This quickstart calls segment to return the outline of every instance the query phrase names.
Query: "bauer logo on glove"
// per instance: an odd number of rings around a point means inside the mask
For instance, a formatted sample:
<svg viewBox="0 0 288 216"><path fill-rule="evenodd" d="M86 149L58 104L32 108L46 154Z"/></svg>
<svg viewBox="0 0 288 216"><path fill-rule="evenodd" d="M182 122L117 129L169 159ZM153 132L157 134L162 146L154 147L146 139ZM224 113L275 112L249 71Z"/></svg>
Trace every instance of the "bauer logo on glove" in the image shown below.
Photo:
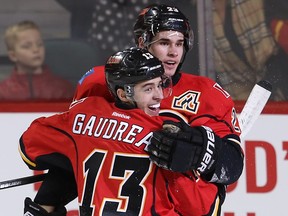
<svg viewBox="0 0 288 216"><path fill-rule="evenodd" d="M197 168L197 169L200 173L204 173L206 169L211 169L211 168L215 162L214 154L215 150L215 136L211 128L203 126L206 130L207 136L207 141L206 150L201 162L200 167ZM209 165L210 167L208 167Z"/></svg>

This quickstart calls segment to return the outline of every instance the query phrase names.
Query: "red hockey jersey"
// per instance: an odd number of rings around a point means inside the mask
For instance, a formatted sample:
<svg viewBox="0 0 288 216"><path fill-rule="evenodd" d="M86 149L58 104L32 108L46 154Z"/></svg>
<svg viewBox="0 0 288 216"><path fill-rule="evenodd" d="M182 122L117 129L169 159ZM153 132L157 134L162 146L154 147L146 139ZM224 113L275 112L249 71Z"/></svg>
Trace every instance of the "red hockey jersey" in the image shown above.
<svg viewBox="0 0 288 216"><path fill-rule="evenodd" d="M84 216L91 215L143 215L148 216L155 212L160 215L180 215L199 216L207 213L217 194L217 187L213 184L180 173L174 173L159 168L149 161L149 157L145 150L153 131L162 127L163 117L158 116L149 117L140 109L124 110L117 108L113 103L109 103L102 97L88 97L75 102L68 111L61 114L57 114L46 118L44 117L34 120L30 126L23 134L20 140L20 152L23 159L31 169L49 169L49 164L58 165L63 168L66 164L61 163L63 157L68 158L72 165L78 188L78 197L80 214Z"/></svg>
<svg viewBox="0 0 288 216"><path fill-rule="evenodd" d="M220 87L221 86L214 81L206 77L183 73L181 73L181 77L177 84L173 86L172 96L164 99L161 103L161 113L168 112L171 114L183 117L187 119L187 122L194 126L204 125L210 127L218 136L223 137L228 134L233 134L240 135L240 129L235 110L233 101L228 93ZM109 92L105 79L104 66L97 66L86 73L78 83L74 99L79 99L90 96L100 96L105 97L108 101L113 101L113 98Z"/></svg>

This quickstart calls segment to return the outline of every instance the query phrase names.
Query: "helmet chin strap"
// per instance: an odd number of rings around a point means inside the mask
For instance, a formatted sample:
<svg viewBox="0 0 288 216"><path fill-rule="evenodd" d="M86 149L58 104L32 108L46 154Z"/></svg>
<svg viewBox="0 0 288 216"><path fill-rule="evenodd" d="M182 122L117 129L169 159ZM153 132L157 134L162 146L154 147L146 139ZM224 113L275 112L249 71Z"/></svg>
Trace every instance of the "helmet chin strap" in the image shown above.
<svg viewBox="0 0 288 216"><path fill-rule="evenodd" d="M138 108L137 102L135 100L133 96L131 96L127 97L131 99L131 103L129 103L132 109L133 108Z"/></svg>
<svg viewBox="0 0 288 216"><path fill-rule="evenodd" d="M119 99L119 98L115 101L115 105L120 108L125 109L133 109L138 108L136 101L132 100L131 102L124 102Z"/></svg>

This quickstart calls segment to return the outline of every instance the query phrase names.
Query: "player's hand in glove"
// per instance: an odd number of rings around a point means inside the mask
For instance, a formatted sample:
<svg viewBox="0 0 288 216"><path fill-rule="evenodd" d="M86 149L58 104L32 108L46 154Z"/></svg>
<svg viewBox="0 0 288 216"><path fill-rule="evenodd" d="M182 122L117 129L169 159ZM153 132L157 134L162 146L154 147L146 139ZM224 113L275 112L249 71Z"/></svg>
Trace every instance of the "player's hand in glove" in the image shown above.
<svg viewBox="0 0 288 216"><path fill-rule="evenodd" d="M25 199L24 206L24 216L28 215L31 216L66 216L67 211L65 207L64 206L62 207L57 208L56 210L50 213L49 213L43 208L41 206L34 202L28 197Z"/></svg>
<svg viewBox="0 0 288 216"><path fill-rule="evenodd" d="M194 170L198 170L200 173L205 174L214 170L215 165L217 158L217 150L221 148L222 142L220 138L208 127L203 126L195 127L191 127L187 124L183 122L164 121L162 130L154 131L151 140L151 142L148 146L148 151L150 154L150 158L154 163L163 168L178 172L184 172Z"/></svg>

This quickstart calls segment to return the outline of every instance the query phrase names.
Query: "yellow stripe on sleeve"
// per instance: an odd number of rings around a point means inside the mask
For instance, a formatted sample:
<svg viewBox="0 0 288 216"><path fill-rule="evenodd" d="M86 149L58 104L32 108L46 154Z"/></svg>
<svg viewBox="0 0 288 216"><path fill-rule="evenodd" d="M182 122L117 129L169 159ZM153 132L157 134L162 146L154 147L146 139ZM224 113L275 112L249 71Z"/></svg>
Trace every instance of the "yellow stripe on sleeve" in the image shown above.
<svg viewBox="0 0 288 216"><path fill-rule="evenodd" d="M219 205L220 203L220 199L218 195L215 202L215 207L213 212L211 216L217 216L218 214Z"/></svg>
<svg viewBox="0 0 288 216"><path fill-rule="evenodd" d="M18 150L20 154L22 159L28 164L33 167L36 167L36 164L27 158L23 152L21 150L20 145L18 145Z"/></svg>

